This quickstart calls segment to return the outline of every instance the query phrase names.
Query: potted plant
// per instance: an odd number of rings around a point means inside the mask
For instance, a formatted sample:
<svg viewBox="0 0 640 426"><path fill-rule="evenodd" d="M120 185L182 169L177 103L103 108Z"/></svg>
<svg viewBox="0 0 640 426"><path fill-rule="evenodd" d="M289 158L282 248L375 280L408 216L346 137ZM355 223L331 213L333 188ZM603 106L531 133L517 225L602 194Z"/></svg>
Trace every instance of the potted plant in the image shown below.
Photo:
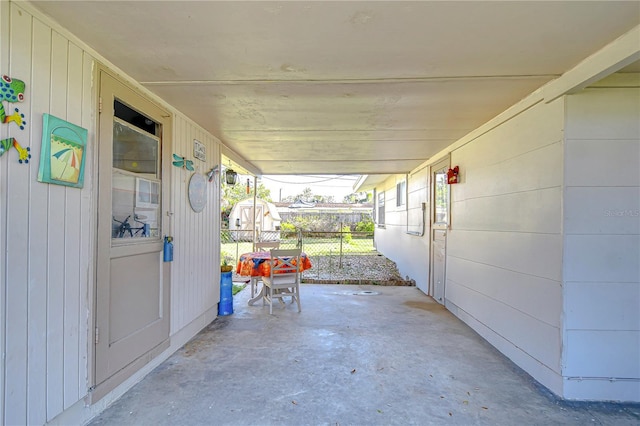
<svg viewBox="0 0 640 426"><path fill-rule="evenodd" d="M233 269L233 257L223 252L221 268L221 272L231 272Z"/></svg>

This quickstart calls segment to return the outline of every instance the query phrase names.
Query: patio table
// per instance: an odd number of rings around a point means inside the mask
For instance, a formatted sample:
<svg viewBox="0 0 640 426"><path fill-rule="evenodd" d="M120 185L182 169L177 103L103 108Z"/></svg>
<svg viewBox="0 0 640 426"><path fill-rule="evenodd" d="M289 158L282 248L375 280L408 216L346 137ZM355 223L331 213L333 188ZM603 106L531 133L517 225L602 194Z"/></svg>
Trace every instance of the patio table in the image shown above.
<svg viewBox="0 0 640 426"><path fill-rule="evenodd" d="M266 251L259 251L241 254L236 269L236 273L242 276L249 276L253 278L258 277L270 276L270 252ZM312 265L306 253L301 253L300 262L300 272L311 268ZM263 298L264 294L264 286L263 284L257 295L249 300L247 304L252 305L257 301Z"/></svg>

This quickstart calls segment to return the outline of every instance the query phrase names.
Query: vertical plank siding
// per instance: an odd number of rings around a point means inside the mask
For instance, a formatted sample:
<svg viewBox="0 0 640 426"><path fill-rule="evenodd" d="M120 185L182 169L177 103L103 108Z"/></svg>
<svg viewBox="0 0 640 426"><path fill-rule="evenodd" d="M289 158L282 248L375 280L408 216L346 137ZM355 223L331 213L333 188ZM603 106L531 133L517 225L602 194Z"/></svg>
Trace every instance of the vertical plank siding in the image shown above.
<svg viewBox="0 0 640 426"><path fill-rule="evenodd" d="M38 167L37 148L31 144L33 166L30 167L31 198L29 231L29 259L39 259L42 267L30 269L29 286L30 295L28 309L30 321L28 364L29 377L28 382L28 424L42 424L47 421L46 414L47 399L46 375L41 373L46 371L47 365L46 349L47 343L47 276L46 263L48 257L46 239L48 224L48 216L41 214L48 210L49 195L48 186L37 182ZM31 119L30 127L34 135L42 134L42 120L34 120L34 111L47 111L50 103L50 69L43 66L32 69L32 82L29 93L40 93L32 99L32 107L28 115ZM33 38L39 42L33 44L33 58L39 58L40 63L47 64L51 62L51 29L37 20L33 20Z"/></svg>
<svg viewBox="0 0 640 426"><path fill-rule="evenodd" d="M5 336L6 326L6 291L7 273L6 253L7 247L6 243L7 229L6 217L7 210L6 195L6 186L8 178L8 168L3 165L0 168L0 354L6 354L6 340ZM9 37L4 36L8 33L9 23L9 2L0 2L0 73L4 74L9 73ZM5 357L0 355L0 422L4 422L5 418L5 389L6 385L5 374ZM0 126L0 139L8 137L8 126ZM5 159L0 158L0 161L5 161Z"/></svg>
<svg viewBox="0 0 640 426"><path fill-rule="evenodd" d="M7 320L5 350L5 360L7 367L12 366L5 370L5 424L22 424L26 422L27 405L24 396L27 391L27 362L28 322L26 313L28 305L28 283L29 261L28 255L29 185L29 166L16 162L16 151L10 151L1 158L8 171L5 183L7 199L11 199L11 204L7 203L7 229L6 240L12 243L6 247L7 268L6 273L6 312ZM25 19L15 10L11 10L9 28L11 33L9 50L11 55L10 69L1 71L15 78L22 79L29 86L31 48L30 37L32 24L30 19ZM13 124L3 126L9 127L9 137L15 137L23 146L27 144L32 132L27 127L22 131ZM31 107L31 100L27 93L25 101L18 106L27 115ZM13 60L14 52L22 52L22 56L17 60ZM7 111L11 112L16 105L8 105Z"/></svg>
<svg viewBox="0 0 640 426"><path fill-rule="evenodd" d="M175 334L206 311L216 308L219 300L219 177L207 185L207 204L203 212L197 213L192 210L188 198L188 184L193 173L185 169L173 168L171 180L172 184L171 208L173 212L171 227L174 238L174 262L172 266L171 313L171 334ZM220 154L218 141L182 116L175 116L173 153L186 157L194 161L195 172L205 174L219 162ZM193 157L193 139L196 139L205 145L207 162L203 162Z"/></svg>
<svg viewBox="0 0 640 426"><path fill-rule="evenodd" d="M13 2L1 2L0 7L1 72L26 82L25 101L16 105L25 115L27 126L21 131L14 124L2 125L0 137L17 137L21 145L30 147L32 158L29 164L18 164L15 151L11 150L0 158L0 343L4 355L0 370L0 424L43 424L54 419L72 406L80 404L89 391L93 351L92 333L95 277L97 190L96 182L97 168L96 127L97 88L94 84L96 60L80 43L54 29L53 24ZM170 185L170 215L163 214L163 220L168 221L167 233L175 237L175 256L171 268L171 336L179 332L206 313L208 319L215 316L219 299L219 177L207 185L207 205L202 213L195 213L190 206L187 194L189 180L193 172L172 167L163 171L164 184ZM84 187L80 189L37 182L42 140L42 122L44 112L88 129L88 142L85 153ZM198 173L205 174L220 162L220 141L174 110L174 122L167 143L172 144L170 151L193 160ZM193 157L193 138L206 146L207 161L203 162Z"/></svg>
<svg viewBox="0 0 640 426"><path fill-rule="evenodd" d="M12 3L1 11L8 14L9 27L2 27L2 36L9 40L9 68L1 71L26 82L26 101L16 106L24 113L27 124L23 132L9 124L8 135L16 137L22 145L30 147L32 156L28 165L16 163L15 152L10 151L1 159L8 172L0 177L2 205L6 207L6 238L2 239L2 251L7 253L7 262L2 281L6 324L4 342L6 356L2 370L4 375L2 404L3 422L7 424L43 424L80 400L87 393L88 287L93 280L88 270L93 258L91 240L93 222L85 218L91 214L92 193L91 139L86 152L85 187L80 190L37 182L41 144L43 113L49 113L89 129L93 138L93 113L84 109L94 107L91 98L91 58L80 48L22 9Z"/></svg>

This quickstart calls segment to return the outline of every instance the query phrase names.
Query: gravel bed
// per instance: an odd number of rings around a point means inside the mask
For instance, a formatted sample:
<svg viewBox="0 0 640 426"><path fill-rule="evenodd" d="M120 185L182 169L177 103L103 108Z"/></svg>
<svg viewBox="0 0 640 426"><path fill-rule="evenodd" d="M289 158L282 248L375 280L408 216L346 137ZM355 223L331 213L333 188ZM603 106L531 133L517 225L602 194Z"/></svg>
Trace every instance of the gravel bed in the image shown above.
<svg viewBox="0 0 640 426"><path fill-rule="evenodd" d="M306 283L329 284L370 284L400 286L410 286L416 284L411 280L406 280L401 277L394 262L378 253L370 255L344 255L342 259L342 267L340 267L340 256L310 256L314 268L304 272L302 281Z"/></svg>

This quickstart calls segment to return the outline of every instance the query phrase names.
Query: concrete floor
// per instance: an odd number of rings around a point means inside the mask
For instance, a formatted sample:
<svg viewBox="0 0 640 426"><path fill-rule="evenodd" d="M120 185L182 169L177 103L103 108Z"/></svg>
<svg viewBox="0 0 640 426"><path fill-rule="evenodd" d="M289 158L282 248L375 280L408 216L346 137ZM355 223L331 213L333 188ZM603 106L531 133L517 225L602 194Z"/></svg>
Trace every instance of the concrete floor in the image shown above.
<svg viewBox="0 0 640 426"><path fill-rule="evenodd" d="M93 421L93 425L518 425L640 425L640 404L571 403L558 400L446 310L414 287L345 286L304 284L301 291L302 313L298 313L294 305L274 306L273 317L261 303L247 307L248 288L234 297L234 315L218 318L186 345Z"/></svg>

